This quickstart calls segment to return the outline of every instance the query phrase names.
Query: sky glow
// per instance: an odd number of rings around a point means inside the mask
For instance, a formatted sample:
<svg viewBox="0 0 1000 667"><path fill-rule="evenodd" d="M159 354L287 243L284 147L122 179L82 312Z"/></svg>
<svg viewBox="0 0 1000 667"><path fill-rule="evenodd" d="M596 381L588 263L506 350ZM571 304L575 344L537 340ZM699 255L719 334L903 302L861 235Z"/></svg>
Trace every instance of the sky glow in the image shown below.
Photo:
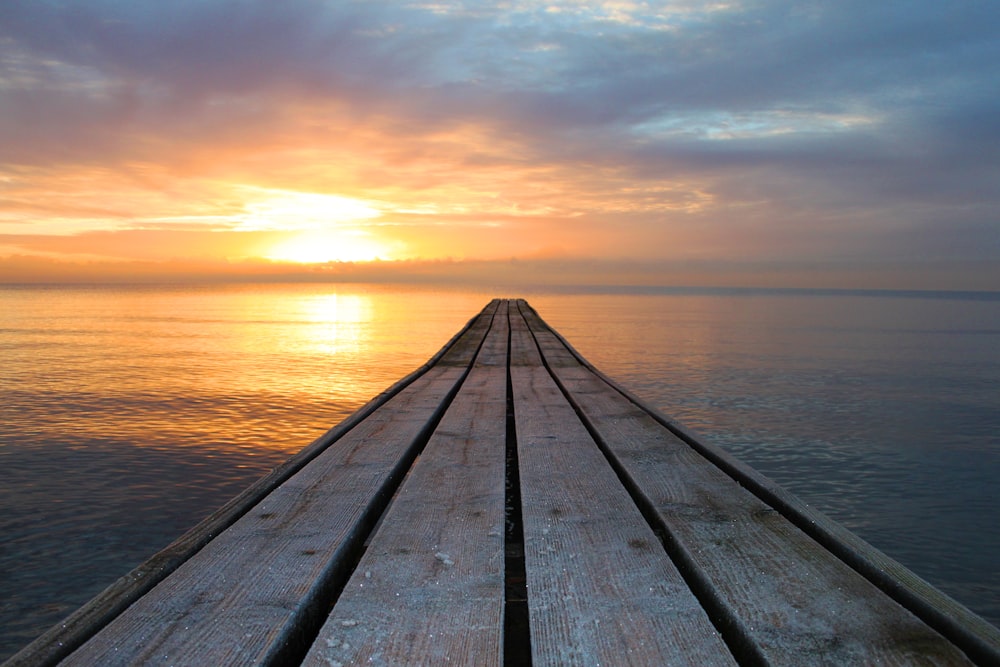
<svg viewBox="0 0 1000 667"><path fill-rule="evenodd" d="M378 267L318 266L318 274L386 279L423 278L571 282L1000 289L1000 6L991 1L635 2L436 2L215 0L162 2L12 0L0 4L0 280L300 277L304 263L378 262Z"/></svg>

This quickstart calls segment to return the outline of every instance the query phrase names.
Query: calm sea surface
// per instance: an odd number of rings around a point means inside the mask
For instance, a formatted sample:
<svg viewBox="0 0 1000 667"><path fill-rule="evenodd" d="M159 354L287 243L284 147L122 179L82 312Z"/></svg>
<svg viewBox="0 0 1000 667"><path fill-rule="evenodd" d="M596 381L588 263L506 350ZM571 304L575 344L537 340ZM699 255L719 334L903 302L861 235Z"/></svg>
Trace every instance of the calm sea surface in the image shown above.
<svg viewBox="0 0 1000 667"><path fill-rule="evenodd" d="M198 522L258 478L431 356L493 296L492 292L361 285L245 285L190 287L0 287L0 660L9 655ZM1000 525L1000 295L662 290L642 293L583 291L520 293L590 361L647 401L793 491L995 624L1000 624Z"/></svg>

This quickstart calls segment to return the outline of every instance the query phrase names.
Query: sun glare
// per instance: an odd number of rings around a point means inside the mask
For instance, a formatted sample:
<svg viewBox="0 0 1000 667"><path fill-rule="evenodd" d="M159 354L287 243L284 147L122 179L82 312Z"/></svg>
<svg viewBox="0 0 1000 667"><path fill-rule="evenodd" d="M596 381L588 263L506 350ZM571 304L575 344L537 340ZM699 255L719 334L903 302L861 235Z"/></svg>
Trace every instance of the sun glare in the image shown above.
<svg viewBox="0 0 1000 667"><path fill-rule="evenodd" d="M243 216L240 229L314 229L337 223L375 218L382 213L368 202L338 195L296 192L281 190L247 187L242 189L252 193L252 199L247 205L247 214Z"/></svg>
<svg viewBox="0 0 1000 667"><path fill-rule="evenodd" d="M358 230L320 229L304 231L287 240L274 246L265 257L275 261L285 261L299 263L321 263L334 261L349 262L362 262L380 259L392 259L387 247L374 239L366 232Z"/></svg>
<svg viewBox="0 0 1000 667"><path fill-rule="evenodd" d="M243 189L252 193L255 200L246 206L247 214L241 218L240 230L289 232L287 237L277 242L263 256L273 261L301 263L350 262L364 262L378 259L389 260L394 258L389 245L376 238L372 232L364 228L365 220L379 217L382 212L369 202L337 195L297 192L282 190L247 187Z"/></svg>

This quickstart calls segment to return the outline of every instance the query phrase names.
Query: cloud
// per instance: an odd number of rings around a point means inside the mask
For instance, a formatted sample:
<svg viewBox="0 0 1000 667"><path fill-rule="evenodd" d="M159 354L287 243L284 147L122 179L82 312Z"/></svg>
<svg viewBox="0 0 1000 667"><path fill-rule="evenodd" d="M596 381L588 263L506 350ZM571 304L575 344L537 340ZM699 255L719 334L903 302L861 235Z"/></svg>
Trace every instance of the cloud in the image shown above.
<svg viewBox="0 0 1000 667"><path fill-rule="evenodd" d="M830 262L900 253L930 261L1000 259L997 241L1000 164L1000 72L1000 10L994 2L795 2L772 0L713 3L370 2L236 0L66 3L17 0L0 4L0 229L10 245L32 249L46 236L143 229L214 229L219 237L196 242L220 254L227 238L240 253L248 248L232 231L256 204L246 193L269 189L374 201L383 215L369 222L415 253L485 258L559 248L558 253L640 259L786 257Z"/></svg>

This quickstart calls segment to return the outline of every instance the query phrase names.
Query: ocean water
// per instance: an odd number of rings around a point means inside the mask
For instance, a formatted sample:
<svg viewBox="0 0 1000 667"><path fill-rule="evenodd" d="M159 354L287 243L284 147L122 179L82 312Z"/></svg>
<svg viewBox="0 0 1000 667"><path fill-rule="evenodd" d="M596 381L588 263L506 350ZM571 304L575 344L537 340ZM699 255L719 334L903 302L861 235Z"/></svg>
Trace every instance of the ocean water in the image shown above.
<svg viewBox="0 0 1000 667"><path fill-rule="evenodd" d="M0 659L7 657L431 356L494 296L523 296L592 363L651 404L777 481L995 624L1000 624L1000 511L995 479L1000 478L1000 294L719 290L587 290L508 292L420 287L356 285L0 287Z"/></svg>

